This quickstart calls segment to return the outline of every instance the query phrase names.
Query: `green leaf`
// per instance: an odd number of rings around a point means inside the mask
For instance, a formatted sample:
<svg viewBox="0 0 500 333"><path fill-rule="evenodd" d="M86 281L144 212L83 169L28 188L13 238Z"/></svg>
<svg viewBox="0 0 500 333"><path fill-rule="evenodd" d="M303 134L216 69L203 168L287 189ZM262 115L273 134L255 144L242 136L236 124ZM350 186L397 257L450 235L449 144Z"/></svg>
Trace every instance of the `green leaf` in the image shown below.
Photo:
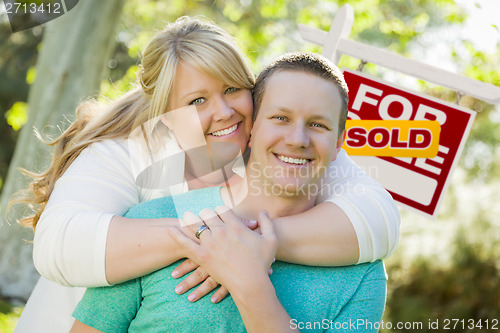
<svg viewBox="0 0 500 333"><path fill-rule="evenodd" d="M27 121L28 117L28 104L24 102L15 102L11 109L6 112L5 116L8 124L17 132Z"/></svg>

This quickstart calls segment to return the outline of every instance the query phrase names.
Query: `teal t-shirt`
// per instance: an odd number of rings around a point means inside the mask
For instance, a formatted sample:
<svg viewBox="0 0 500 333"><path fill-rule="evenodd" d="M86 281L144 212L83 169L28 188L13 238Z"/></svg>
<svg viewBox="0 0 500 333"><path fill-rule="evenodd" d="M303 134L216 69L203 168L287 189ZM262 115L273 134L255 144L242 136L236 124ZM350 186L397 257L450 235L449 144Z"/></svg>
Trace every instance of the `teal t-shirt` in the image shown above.
<svg viewBox="0 0 500 333"><path fill-rule="evenodd" d="M88 289L73 314L76 319L103 332L246 332L238 310L230 295L217 304L210 303L210 299L213 292L194 303L189 302L186 295L177 295L173 290L181 280L171 278L171 273L181 261L137 279L113 286ZM375 332L382 317L385 302L386 288L386 274L382 261L352 266L338 267L315 267L291 264L277 261L272 265L273 273L270 277L280 301L292 319L289 325L302 331L313 332ZM204 208L214 208L222 204L219 188L215 187L188 192L174 197L164 197L139 204L130 209L125 216L133 218L143 218L176 217L181 216L188 210L197 213Z"/></svg>

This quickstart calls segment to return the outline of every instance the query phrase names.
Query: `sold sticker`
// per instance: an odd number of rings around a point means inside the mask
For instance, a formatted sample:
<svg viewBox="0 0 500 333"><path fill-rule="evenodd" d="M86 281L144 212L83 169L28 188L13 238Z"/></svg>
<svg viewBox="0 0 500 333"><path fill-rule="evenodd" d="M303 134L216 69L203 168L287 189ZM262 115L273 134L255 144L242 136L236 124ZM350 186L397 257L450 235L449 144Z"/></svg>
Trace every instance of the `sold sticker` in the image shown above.
<svg viewBox="0 0 500 333"><path fill-rule="evenodd" d="M434 158L438 154L440 131L441 127L438 121L422 120L347 120L346 125L346 138L343 147L350 156L381 156Z"/></svg>

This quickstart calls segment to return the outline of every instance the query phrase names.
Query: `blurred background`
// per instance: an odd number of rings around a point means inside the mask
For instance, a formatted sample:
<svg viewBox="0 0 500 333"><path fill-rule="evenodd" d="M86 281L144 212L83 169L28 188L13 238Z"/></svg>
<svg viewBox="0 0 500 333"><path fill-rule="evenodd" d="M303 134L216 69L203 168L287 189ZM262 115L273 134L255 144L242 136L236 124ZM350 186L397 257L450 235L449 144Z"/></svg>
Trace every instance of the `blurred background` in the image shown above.
<svg viewBox="0 0 500 333"><path fill-rule="evenodd" d="M395 254L385 261L388 274L388 298L384 321L392 323L393 329L384 332L417 331L407 324L407 329L395 329L396 323L422 322L425 332L429 321L451 319L482 320L483 327L456 326L453 332L498 332L500 322L494 330L491 325L495 319L500 320L500 150L500 105L492 105L465 95L460 101L460 105L478 112L472 130L436 219L432 220L401 208L402 219L400 244ZM168 22L184 15L202 15L211 19L235 36L250 59L256 73L273 58L285 52L298 50L321 52L321 47L302 41L298 33L297 23L302 23L328 31L336 12L348 1L318 0L113 0L117 5L110 40L104 61L103 72L98 67L99 81L80 90L78 81L69 82L81 96L72 96L75 104L91 95L101 100L113 99L133 87L141 50L153 34ZM32 118L38 117L36 93L30 91L37 81L39 87L50 84L50 75L39 76L37 72L50 73L35 65L41 58L40 49L49 57L64 59L65 51L75 47L71 38L48 50L43 50L44 36L50 23L12 34L4 6L0 5L0 182L1 196L0 249L0 333L11 332L37 277L31 261L32 231L18 226L15 222L17 211L6 216L6 201L13 191L20 188L16 168L21 165L31 170L41 170L48 160L48 148L39 145L34 152L27 149L35 144L33 125L43 133L56 133L74 119L74 105L63 110L53 110L52 116L36 122ZM500 0L355 0L347 2L354 7L355 18L350 38L446 69L500 87ZM457 101L457 93L368 63L363 71L398 84L453 103ZM339 66L356 69L360 63L359 59L342 56ZM11 162L16 149L18 155L31 155L32 164ZM93 29L92 20L108 20L96 11L89 19L86 29ZM83 61L75 71L80 75L95 63ZM82 0L72 11L77 12L83 4ZM27 139L19 145L23 132ZM485 327L485 320L489 320L490 328ZM90 4L96 0L84 0Z"/></svg>

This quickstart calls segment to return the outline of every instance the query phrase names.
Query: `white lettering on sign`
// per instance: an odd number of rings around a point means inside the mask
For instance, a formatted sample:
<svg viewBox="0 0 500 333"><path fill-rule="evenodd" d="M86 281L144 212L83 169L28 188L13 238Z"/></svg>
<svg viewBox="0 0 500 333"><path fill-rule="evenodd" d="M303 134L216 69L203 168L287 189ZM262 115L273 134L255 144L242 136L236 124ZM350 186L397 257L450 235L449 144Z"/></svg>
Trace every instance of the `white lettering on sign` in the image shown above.
<svg viewBox="0 0 500 333"><path fill-rule="evenodd" d="M363 102L370 104L374 106L377 106L378 102L379 101L375 99L367 96L366 94L369 93L379 96L383 95L383 91L367 85L363 84L361 84L355 99L352 105L352 109L359 111Z"/></svg>
<svg viewBox="0 0 500 333"><path fill-rule="evenodd" d="M420 104L417 110L417 112L415 116L415 120L435 120L439 122L441 126L445 123L447 118L446 113L438 109L427 106L423 104ZM432 115L429 119L428 115Z"/></svg>
<svg viewBox="0 0 500 333"><path fill-rule="evenodd" d="M413 107L410 101L404 97L398 95L392 94L394 95L388 95L382 99L379 108L379 113L380 117L384 120L410 120L413 112ZM389 114L389 106L395 102L401 104L403 108L401 114L398 116L394 117Z"/></svg>
<svg viewBox="0 0 500 333"><path fill-rule="evenodd" d="M415 165L416 166L420 168L436 174L440 176L442 169L438 167L428 164L427 161L430 160L434 162L439 164L443 164L444 160L443 156L439 156L440 152L443 155L447 155L449 151L449 148L441 145L439 145L438 154L436 157L428 159L426 158L416 158Z"/></svg>

